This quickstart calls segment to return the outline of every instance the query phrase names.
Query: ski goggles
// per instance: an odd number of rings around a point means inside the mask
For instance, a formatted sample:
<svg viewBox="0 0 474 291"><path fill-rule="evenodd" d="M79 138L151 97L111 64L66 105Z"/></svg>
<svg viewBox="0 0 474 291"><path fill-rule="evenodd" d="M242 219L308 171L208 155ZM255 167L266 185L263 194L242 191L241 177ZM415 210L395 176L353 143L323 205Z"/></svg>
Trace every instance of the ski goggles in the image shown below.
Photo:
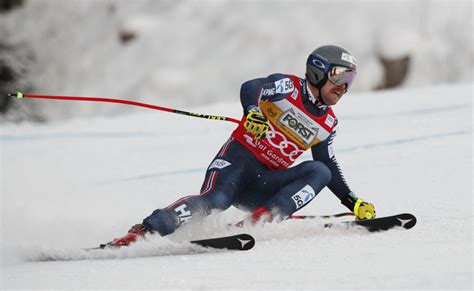
<svg viewBox="0 0 474 291"><path fill-rule="evenodd" d="M338 66L334 66L329 70L328 75L328 79L337 85L346 84L346 91L348 90L352 83L355 78L356 72L355 70L349 68Z"/></svg>

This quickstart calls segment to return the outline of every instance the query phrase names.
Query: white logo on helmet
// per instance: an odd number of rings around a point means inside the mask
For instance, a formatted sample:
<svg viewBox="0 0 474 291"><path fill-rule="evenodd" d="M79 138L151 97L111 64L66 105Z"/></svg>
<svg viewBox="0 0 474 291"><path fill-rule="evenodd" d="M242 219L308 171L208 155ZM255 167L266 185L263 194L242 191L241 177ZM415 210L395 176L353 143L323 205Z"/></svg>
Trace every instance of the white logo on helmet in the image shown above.
<svg viewBox="0 0 474 291"><path fill-rule="evenodd" d="M354 57L353 56L343 52L341 56L341 60L347 61L348 62L354 65L356 65L356 61Z"/></svg>

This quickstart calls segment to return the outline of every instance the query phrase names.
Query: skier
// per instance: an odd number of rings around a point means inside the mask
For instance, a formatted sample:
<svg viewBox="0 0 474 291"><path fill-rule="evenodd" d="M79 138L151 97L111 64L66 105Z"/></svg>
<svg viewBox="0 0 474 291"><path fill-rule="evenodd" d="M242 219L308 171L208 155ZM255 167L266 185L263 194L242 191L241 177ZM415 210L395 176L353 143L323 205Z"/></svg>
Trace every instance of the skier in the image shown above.
<svg viewBox="0 0 474 291"><path fill-rule="evenodd" d="M375 218L374 204L364 201L351 191L344 178L334 154L333 143L338 122L331 106L335 105L349 89L356 74L355 58L345 49L332 45L318 47L309 56L306 63L306 79L284 74L273 74L265 78L259 78L245 82L241 87L240 97L244 113L242 120L208 167L202 187L199 195L184 197L167 207L156 210L141 223L134 225L124 237L112 240L108 245L118 247L128 245L148 233L157 233L163 236L173 233L179 226L191 220L209 215L213 210L224 210L233 205L250 213L247 219L239 223L239 225L283 220L309 203L326 186L340 199L341 203L354 213L357 220ZM290 167L301 154L310 148L312 152L313 160Z"/></svg>

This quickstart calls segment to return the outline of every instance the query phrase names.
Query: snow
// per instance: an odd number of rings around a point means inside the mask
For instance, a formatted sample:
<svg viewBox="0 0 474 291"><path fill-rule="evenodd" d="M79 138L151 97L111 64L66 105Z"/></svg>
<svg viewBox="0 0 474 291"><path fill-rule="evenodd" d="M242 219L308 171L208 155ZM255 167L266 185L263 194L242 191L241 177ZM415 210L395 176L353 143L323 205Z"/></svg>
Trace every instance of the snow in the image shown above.
<svg viewBox="0 0 474 291"><path fill-rule="evenodd" d="M222 121L211 121L123 105L36 100L19 100L22 111L36 110L54 122L39 124L25 122L18 124L2 123L0 128L1 242L1 289L136 289L143 288L158 289L459 289L472 290L473 286L472 113L473 88L472 1L326 1L211 1L133 0L71 1L33 0L13 12L0 15L1 41L18 47L20 59L5 57L23 72L27 69L35 94L71 95L121 98L196 112L240 118L241 111L237 96L242 81L276 72L293 73L303 77L306 55L319 45L338 44L349 49L357 59L359 72L353 90L334 108L342 124L336 142L336 155L353 190L376 206L378 217L409 211L419 219L414 229L371 234L359 229L323 229L323 221L292 221L238 231L224 226L242 219L246 214L233 208L209 217L201 224L189 224L167 238L149 236L145 242L117 251L89 252L81 251L120 236L157 208L166 206L181 197L199 192L206 168L236 124ZM247 252L213 251L190 245L184 241L241 232L249 232L258 240L255 248ZM407 53L413 56L409 74L401 89L369 92L380 83L383 72L378 56L395 59ZM297 214L328 214L347 211L327 189ZM119 41L119 32L135 33L137 37L124 44ZM305 153L298 162L311 157Z"/></svg>
<svg viewBox="0 0 474 291"><path fill-rule="evenodd" d="M147 241L115 252L85 253L82 248L95 246L119 236L157 208L166 206L184 195L197 194L206 168L236 125L229 122L207 120L138 108L131 109L132 114L112 117L98 117L45 124L2 124L0 136L1 153L2 261L1 289L108 289L265 289L472 289L472 234L473 230L472 171L472 118L473 82L376 92L348 93L334 109L342 124L336 142L336 153L349 184L361 197L375 204L378 216L407 212L416 214L418 224L409 231L399 229L382 233L368 233L363 230L323 229L320 220L293 221L240 230L228 229L225 224L240 220L246 214L233 208L211 216L201 224L189 224L167 238L149 236ZM212 251L189 245L185 240L230 234L247 231L257 239L256 247L248 252ZM300 214L328 214L346 211L333 194L324 189ZM190 111L239 118L241 113L238 100L194 107ZM43 101L61 111L63 102ZM50 257L66 261L41 261ZM298 162L310 158L306 153Z"/></svg>

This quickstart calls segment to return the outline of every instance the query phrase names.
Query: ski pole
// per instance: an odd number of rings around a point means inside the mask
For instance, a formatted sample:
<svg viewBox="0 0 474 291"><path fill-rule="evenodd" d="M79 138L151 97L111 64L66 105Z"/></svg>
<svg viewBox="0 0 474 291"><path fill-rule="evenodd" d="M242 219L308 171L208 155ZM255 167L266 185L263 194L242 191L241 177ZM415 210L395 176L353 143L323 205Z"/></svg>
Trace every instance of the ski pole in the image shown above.
<svg viewBox="0 0 474 291"><path fill-rule="evenodd" d="M15 97L19 99L27 98L38 99L68 100L69 101L84 101L99 102L116 103L147 108L179 114L189 116L208 119L211 120L219 120L232 122L239 123L240 121L236 119L228 117L196 113L189 112L176 109L163 107L144 103L121 99L108 98L94 97L72 96L59 96L41 95L25 94L21 92L15 93L9 93L8 96L11 97Z"/></svg>

